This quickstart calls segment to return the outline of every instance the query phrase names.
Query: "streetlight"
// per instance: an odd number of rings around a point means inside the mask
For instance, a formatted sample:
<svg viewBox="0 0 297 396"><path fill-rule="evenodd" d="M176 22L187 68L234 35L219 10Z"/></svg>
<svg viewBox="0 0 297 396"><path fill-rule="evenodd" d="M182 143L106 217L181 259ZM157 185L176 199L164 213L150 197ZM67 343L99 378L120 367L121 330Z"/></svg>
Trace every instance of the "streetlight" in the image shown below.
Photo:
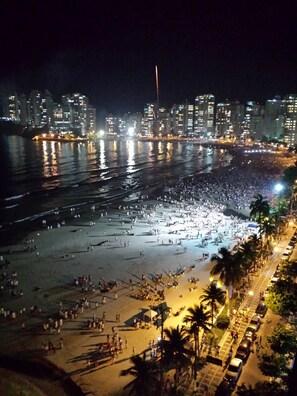
<svg viewBox="0 0 297 396"><path fill-rule="evenodd" d="M284 187L281 183L277 183L274 187L274 189L276 193L280 193L284 188Z"/></svg>

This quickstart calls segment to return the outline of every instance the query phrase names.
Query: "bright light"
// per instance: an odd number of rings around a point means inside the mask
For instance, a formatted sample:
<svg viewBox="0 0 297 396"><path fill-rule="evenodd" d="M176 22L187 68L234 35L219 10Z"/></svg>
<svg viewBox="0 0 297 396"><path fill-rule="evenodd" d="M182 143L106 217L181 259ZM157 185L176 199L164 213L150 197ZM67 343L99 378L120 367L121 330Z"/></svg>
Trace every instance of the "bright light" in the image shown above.
<svg viewBox="0 0 297 396"><path fill-rule="evenodd" d="M277 183L274 188L277 193L281 192L283 189L284 188L282 184L278 183Z"/></svg>
<svg viewBox="0 0 297 396"><path fill-rule="evenodd" d="M104 132L105 134L104 130L99 130L98 134L99 134L100 137L104 136Z"/></svg>
<svg viewBox="0 0 297 396"><path fill-rule="evenodd" d="M251 296L255 295L253 294L255 293L251 290L247 293Z"/></svg>
<svg viewBox="0 0 297 396"><path fill-rule="evenodd" d="M212 276L209 278L210 283L211 282L213 282L213 280L214 280Z"/></svg>
<svg viewBox="0 0 297 396"><path fill-rule="evenodd" d="M135 132L135 128L133 127L129 127L128 130L128 136L130 137L134 136Z"/></svg>

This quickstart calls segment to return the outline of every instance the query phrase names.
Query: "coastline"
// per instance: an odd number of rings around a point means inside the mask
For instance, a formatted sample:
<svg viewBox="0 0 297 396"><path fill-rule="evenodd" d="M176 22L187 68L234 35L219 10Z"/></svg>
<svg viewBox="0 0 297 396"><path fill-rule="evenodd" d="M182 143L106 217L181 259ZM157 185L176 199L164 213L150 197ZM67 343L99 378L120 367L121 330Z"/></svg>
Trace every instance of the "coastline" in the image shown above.
<svg viewBox="0 0 297 396"><path fill-rule="evenodd" d="M98 209L107 210L116 208L123 203L122 198L115 197L111 202L101 202L99 203L94 200L76 205L75 203L66 207L59 207L51 209L49 214L36 214L34 219L30 219L20 222L16 222L5 227L6 228L0 226L0 247L12 245L21 242L29 232L37 231L42 228L42 220L46 220L47 225L51 226L63 220L70 222L74 214L69 211L71 207L76 208L77 212L83 217L88 212L90 207L94 206ZM147 189L137 189L136 194L139 196L146 196L150 199L154 200L164 192L165 185L156 187L150 187ZM219 162L220 163L207 165L202 169L197 171L197 175L212 172L218 172L220 169L229 167L233 159L232 155L229 161L224 159ZM126 199L125 204L138 202L143 200L138 198ZM178 178L172 176L170 180L173 185L177 182ZM188 179L196 175L184 176L182 179ZM133 190L130 191L130 196L133 195ZM228 150L226 154L230 155ZM207 169L212 166L211 170ZM7 252L9 254L9 248Z"/></svg>

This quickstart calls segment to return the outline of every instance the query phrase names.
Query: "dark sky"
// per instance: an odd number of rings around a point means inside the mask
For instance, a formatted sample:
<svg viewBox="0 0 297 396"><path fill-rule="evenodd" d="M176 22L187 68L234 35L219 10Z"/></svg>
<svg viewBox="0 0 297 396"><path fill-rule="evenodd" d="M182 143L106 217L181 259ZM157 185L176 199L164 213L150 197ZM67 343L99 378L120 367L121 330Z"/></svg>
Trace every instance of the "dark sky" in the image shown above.
<svg viewBox="0 0 297 396"><path fill-rule="evenodd" d="M197 94L214 93L218 100L237 99L244 101L251 99L262 101L277 94L297 93L297 2L293 0L223 0L219 1L159 0L120 0L76 0L60 1L1 0L0 7L0 94L13 90L28 92L32 89L49 89L58 102L62 93L79 92L86 94L98 110L117 113L142 110L144 102L155 101L154 64L159 66L161 104L169 105L187 100L192 101Z"/></svg>

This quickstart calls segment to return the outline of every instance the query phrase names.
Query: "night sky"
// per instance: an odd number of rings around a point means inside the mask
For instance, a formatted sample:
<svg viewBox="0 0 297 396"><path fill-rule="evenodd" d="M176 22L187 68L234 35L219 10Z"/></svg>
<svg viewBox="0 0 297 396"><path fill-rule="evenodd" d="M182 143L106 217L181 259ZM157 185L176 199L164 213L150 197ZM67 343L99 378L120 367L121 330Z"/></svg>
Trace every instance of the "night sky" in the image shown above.
<svg viewBox="0 0 297 396"><path fill-rule="evenodd" d="M154 0L125 1L105 0L58 1L2 0L0 4L0 35L1 51L0 74L0 95L13 90L28 93L33 89L50 89L56 101L60 101L60 95L72 92L80 92L89 96L91 104L95 105L99 113L110 112L117 114L127 111L142 111L144 103L155 100L154 65L158 64L160 81L160 102L166 106L186 100L193 101L196 95L213 92L218 100L237 99L243 102L250 99L262 101L277 94L297 93L297 2L293 0L224 0L220 1Z"/></svg>

